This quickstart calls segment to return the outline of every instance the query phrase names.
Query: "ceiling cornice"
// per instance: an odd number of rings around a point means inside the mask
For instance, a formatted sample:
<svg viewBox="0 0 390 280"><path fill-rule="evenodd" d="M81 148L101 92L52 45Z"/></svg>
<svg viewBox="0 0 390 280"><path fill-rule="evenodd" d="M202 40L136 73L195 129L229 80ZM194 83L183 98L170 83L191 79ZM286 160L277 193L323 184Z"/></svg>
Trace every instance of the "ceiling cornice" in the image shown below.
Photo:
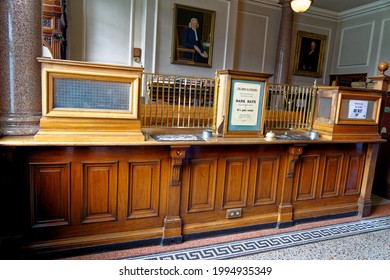
<svg viewBox="0 0 390 280"><path fill-rule="evenodd" d="M312 15L314 16L323 18L334 21L339 21L340 19L339 13L325 9L314 7L310 7L309 10L302 14Z"/></svg>
<svg viewBox="0 0 390 280"><path fill-rule="evenodd" d="M380 0L372 3L355 8L342 12L339 13L340 20L341 19L345 19L347 18L356 16L367 13L378 11L378 10L390 7L390 1L388 0Z"/></svg>
<svg viewBox="0 0 390 280"><path fill-rule="evenodd" d="M390 0L379 0L372 3L348 10L341 12L336 12L325 9L319 8L313 6L306 12L302 14L305 14L323 18L334 21L338 21L368 13L377 11L385 8L390 7ZM281 8L281 5L279 4L279 0L238 0L244 2L252 2L267 6L274 8L276 7Z"/></svg>
<svg viewBox="0 0 390 280"><path fill-rule="evenodd" d="M261 6L277 8L281 8L281 5L279 4L279 0L239 0L239 2L243 2L260 4Z"/></svg>

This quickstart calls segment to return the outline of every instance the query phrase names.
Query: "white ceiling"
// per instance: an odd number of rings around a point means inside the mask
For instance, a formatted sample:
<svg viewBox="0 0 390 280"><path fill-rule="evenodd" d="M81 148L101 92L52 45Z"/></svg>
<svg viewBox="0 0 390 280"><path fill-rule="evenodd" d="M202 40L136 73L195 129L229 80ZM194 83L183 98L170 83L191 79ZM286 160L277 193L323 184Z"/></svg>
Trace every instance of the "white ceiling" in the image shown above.
<svg viewBox="0 0 390 280"><path fill-rule="evenodd" d="M335 12L342 12L348 10L365 5L374 3L375 2L386 2L388 1L380 0L314 0L314 2L311 6L315 7L328 10Z"/></svg>

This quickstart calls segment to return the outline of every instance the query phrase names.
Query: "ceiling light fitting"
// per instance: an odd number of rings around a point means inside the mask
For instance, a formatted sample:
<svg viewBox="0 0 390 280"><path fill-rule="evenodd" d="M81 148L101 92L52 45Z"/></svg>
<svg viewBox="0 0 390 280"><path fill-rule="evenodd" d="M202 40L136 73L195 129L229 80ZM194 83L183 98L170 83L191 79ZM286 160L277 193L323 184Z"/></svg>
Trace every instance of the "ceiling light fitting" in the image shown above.
<svg viewBox="0 0 390 280"><path fill-rule="evenodd" d="M312 0L291 0L291 8L292 8L294 12L301 13L306 11L310 6L313 2Z"/></svg>

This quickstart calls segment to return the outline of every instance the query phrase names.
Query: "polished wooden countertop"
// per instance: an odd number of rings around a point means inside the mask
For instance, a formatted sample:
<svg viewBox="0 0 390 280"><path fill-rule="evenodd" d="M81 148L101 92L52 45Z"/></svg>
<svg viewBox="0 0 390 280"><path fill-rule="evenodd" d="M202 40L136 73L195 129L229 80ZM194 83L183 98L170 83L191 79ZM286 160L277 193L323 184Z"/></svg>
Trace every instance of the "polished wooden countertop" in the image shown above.
<svg viewBox="0 0 390 280"><path fill-rule="evenodd" d="M296 145L319 144L356 143L376 143L387 142L383 139L364 139L364 138L357 140L356 139L350 140L332 140L320 138L316 140L289 140L281 139L267 140L264 138L226 138L215 136L212 137L203 141L158 141L151 137L146 133L145 135L146 141L134 141L130 142L122 141L115 142L95 141L91 140L87 141L36 141L33 136L3 136L0 140L0 146L7 146L11 147L24 146L183 146L206 145L280 145L287 144ZM202 134L188 133L193 135L202 136Z"/></svg>

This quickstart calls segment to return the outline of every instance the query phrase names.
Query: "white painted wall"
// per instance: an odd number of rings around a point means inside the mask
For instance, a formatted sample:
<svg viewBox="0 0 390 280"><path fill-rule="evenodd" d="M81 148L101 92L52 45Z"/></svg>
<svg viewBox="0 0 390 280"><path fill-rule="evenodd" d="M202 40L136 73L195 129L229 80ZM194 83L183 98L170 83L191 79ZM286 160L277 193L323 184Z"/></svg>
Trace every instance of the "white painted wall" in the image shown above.
<svg viewBox="0 0 390 280"><path fill-rule="evenodd" d="M88 61L97 61L107 63L123 64L128 65L130 58L129 41L130 43L130 14L131 0L115 0L115 2L103 0L85 0L85 41L85 59Z"/></svg>
<svg viewBox="0 0 390 280"><path fill-rule="evenodd" d="M356 15L345 15L338 24L334 53L333 62L331 70L332 74L367 73L369 77L378 74L377 66L379 62L384 60L390 62L390 3L379 5L374 5L363 13Z"/></svg>
<svg viewBox="0 0 390 280"><path fill-rule="evenodd" d="M69 50L69 59L114 63L146 67L144 71L151 72L213 77L217 69L234 69L261 72L273 74L281 13L281 8L277 1L252 0L101 0L68 0L68 15L70 23ZM389 4L379 7L375 5L368 11L350 11L344 14L336 14L314 9L302 14L295 14L291 50L291 71L294 58L297 30L327 35L327 42L323 67L323 77L316 79L319 85L329 85L329 74L355 73L366 72L370 75L377 74L376 66L380 60L390 61L390 9ZM173 8L175 3L216 11L213 60L211 68L171 64ZM291 84L312 85L315 79L309 77L290 75ZM132 61L132 47L142 48L142 60L140 65Z"/></svg>
<svg viewBox="0 0 390 280"><path fill-rule="evenodd" d="M205 76L210 77L214 76L217 69L232 68L227 62L227 58L234 56L231 49L232 45L228 44L230 34L228 30L235 30L235 22L228 16L236 0L226 1L228 0L194 0L190 1L186 0L160 0L158 2L157 37L157 42L155 51L156 55L156 62L155 66L156 72L163 73L180 73L186 75ZM216 16L214 34L214 42L212 58L212 68L191 66L175 64L171 64L172 30L172 26L174 17L173 12L174 3L191 6L213 11L216 11Z"/></svg>
<svg viewBox="0 0 390 280"><path fill-rule="evenodd" d="M233 68L235 34L235 26L238 0L195 0L191 1L161 0L69 0L69 26L70 34L69 59L143 66L147 72L168 73L180 73L186 75L213 77L217 69ZM170 63L172 40L173 9L174 3L197 7L217 12L214 35L214 47L212 67L198 67L174 64ZM138 47L142 49L142 60L140 64L133 62L132 57L132 47Z"/></svg>
<svg viewBox="0 0 390 280"><path fill-rule="evenodd" d="M278 41L278 32L280 23L281 11L279 6L272 6L253 1L240 1L238 8L238 13L235 56L234 64L234 68L242 70L274 74L274 70L276 55L276 48Z"/></svg>
<svg viewBox="0 0 390 280"><path fill-rule="evenodd" d="M134 34L130 32L132 0L117 0L113 1L101 0L70 0L68 3L68 8L69 34L68 38L69 46L69 59L76 60L129 65L130 57L131 56L130 49L132 34Z"/></svg>

